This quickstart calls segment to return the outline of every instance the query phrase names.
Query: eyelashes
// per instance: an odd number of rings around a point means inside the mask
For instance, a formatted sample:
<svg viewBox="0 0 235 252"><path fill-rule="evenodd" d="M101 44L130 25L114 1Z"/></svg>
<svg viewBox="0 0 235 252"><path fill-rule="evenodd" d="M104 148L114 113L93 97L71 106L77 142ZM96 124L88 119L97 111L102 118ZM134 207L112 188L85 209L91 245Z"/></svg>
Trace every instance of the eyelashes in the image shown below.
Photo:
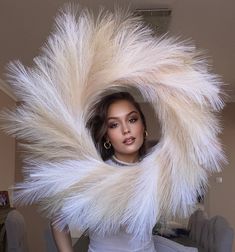
<svg viewBox="0 0 235 252"><path fill-rule="evenodd" d="M129 120L130 123L134 123L138 121L138 119L139 118L135 117L130 119Z"/></svg>
<svg viewBox="0 0 235 252"><path fill-rule="evenodd" d="M112 129L117 127L118 125L118 123L110 123L109 125L108 123L108 128Z"/></svg>
<svg viewBox="0 0 235 252"><path fill-rule="evenodd" d="M118 127L119 126L119 122L111 122L109 123L108 124L108 128L113 129ZM130 117L132 118L128 119L128 122L131 124L137 123L136 122L140 119L137 117Z"/></svg>

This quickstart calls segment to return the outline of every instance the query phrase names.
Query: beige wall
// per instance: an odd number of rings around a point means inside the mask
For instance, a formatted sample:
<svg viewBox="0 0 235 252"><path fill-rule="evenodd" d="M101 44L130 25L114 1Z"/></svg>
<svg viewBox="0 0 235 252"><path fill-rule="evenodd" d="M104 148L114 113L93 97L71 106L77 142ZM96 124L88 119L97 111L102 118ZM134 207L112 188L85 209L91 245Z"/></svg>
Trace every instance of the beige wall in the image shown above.
<svg viewBox="0 0 235 252"><path fill-rule="evenodd" d="M15 139L8 136L4 133L0 131L0 190L8 190L8 188L12 186L14 182L15 164ZM15 105L15 102L1 90L0 91L0 111L4 107L11 107Z"/></svg>
<svg viewBox="0 0 235 252"><path fill-rule="evenodd" d="M230 103L224 108L222 115L222 122L224 129L221 137L228 160L228 164L221 173L214 174L210 179L209 185L209 189L208 193L206 197L206 203L205 207L210 217L217 215L221 215L227 219L229 223L233 228L235 230L235 176L235 103ZM222 183L216 183L216 177L222 177ZM235 245L233 251L235 252Z"/></svg>

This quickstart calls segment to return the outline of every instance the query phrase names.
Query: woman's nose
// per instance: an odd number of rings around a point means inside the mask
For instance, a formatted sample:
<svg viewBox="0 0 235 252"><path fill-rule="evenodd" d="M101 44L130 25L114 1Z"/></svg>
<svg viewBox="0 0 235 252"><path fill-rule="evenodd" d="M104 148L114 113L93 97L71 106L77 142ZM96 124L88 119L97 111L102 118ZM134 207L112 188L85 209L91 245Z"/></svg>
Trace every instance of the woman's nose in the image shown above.
<svg viewBox="0 0 235 252"><path fill-rule="evenodd" d="M126 124L124 124L123 127L123 133L124 135L130 133L130 129L128 125Z"/></svg>

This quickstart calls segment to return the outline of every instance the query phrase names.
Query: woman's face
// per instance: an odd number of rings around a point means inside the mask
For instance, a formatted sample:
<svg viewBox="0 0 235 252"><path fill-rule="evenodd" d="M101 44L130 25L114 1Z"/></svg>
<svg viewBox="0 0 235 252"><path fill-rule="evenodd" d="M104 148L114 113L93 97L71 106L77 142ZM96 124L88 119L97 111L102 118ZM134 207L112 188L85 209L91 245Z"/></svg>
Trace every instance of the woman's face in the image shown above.
<svg viewBox="0 0 235 252"><path fill-rule="evenodd" d="M116 158L122 161L129 162L134 162L138 161L139 157L139 150L143 143L144 139L144 126L138 111L132 103L126 100L121 100L113 103L109 106L107 114L107 133L106 137L111 143L114 149L114 154Z"/></svg>

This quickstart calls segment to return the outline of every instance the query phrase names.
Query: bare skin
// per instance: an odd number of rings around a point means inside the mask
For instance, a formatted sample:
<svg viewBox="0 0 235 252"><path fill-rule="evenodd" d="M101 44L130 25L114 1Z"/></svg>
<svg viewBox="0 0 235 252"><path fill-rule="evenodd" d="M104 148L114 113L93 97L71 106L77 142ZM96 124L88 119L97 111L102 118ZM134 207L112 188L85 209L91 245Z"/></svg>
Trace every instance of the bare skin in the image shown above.
<svg viewBox="0 0 235 252"><path fill-rule="evenodd" d="M139 159L139 150L143 143L144 139L144 126L139 113L137 109L135 108L133 104L125 100L121 100L111 104L108 109L107 118L107 139L112 145L114 149L114 155L118 160L130 163L137 162Z"/></svg>
<svg viewBox="0 0 235 252"><path fill-rule="evenodd" d="M59 252L73 252L72 241L71 237L70 232L63 230L65 231L60 231L57 229L52 225L51 226L52 234L56 244L56 246Z"/></svg>

